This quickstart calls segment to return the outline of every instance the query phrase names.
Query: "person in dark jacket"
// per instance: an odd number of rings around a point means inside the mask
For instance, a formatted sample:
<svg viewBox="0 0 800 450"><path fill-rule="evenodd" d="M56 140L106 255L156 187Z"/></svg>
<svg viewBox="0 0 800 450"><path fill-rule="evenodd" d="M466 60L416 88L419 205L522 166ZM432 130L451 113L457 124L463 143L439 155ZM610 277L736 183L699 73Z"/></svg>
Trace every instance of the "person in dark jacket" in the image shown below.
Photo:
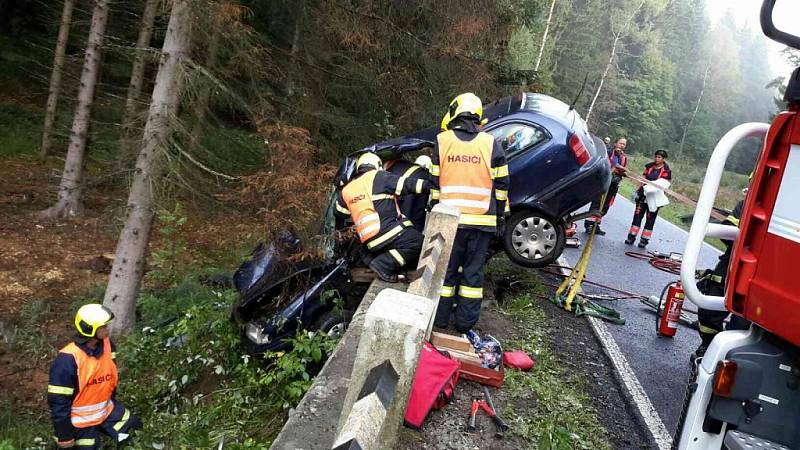
<svg viewBox="0 0 800 450"><path fill-rule="evenodd" d="M724 329L733 330L743 330L749 328L750 322L738 316L731 314L727 311L717 311L698 308L698 331L701 339L701 343L692 356L693 359L703 356L714 337ZM706 270L697 284L698 290L705 295L718 296L723 296L725 292L725 287L734 241L722 240L726 248L724 253L719 256L718 262L713 270ZM722 223L728 225L739 226L739 221L741 217L744 203L742 199ZM731 316L726 328L724 323L727 316Z"/></svg>
<svg viewBox="0 0 800 450"><path fill-rule="evenodd" d="M621 181L625 174L627 169L627 157L625 153L625 149L627 145L627 138L620 136L615 142L612 150L609 155L609 161L611 168L612 179L606 194L606 196L601 209L600 198L595 199L591 204L590 209L600 211L600 214L592 216L584 221L584 225L586 233L590 233L596 222L597 224L595 234L601 236L607 234L600 227L600 223L603 215L605 215L613 204Z"/></svg>
<svg viewBox="0 0 800 450"><path fill-rule="evenodd" d="M111 311L99 304L86 304L78 310L74 321L77 333L70 343L60 350L50 369L47 397L58 448L99 449L101 432L120 444L128 442L132 431L141 428L141 421L115 398L118 376L115 360L115 348L109 337L107 325L113 318Z"/></svg>
<svg viewBox="0 0 800 450"><path fill-rule="evenodd" d="M397 200L400 212L410 220L417 231L423 232L427 213L426 209L428 202L428 192L422 194L412 193L399 196ZM405 177L412 181L423 180L430 183L430 175L427 169L415 163L402 159L387 161L384 166L386 171L400 177Z"/></svg>
<svg viewBox="0 0 800 450"><path fill-rule="evenodd" d="M360 240L366 247L369 253L365 263L384 281L397 282L399 273L405 266L415 264L419 257L423 238L422 234L413 228L412 222L398 211L396 196L426 193L430 191L430 183L423 179L400 177L383 170L380 158L373 153L364 153L358 158L355 177L348 181L338 194L336 204L336 215L341 219L350 218L354 224Z"/></svg>
<svg viewBox="0 0 800 450"><path fill-rule="evenodd" d="M502 228L506 202L508 198L509 178L505 152L490 134L480 131L482 119L482 101L471 92L457 96L452 102L442 122L442 132L437 135L437 146L433 154L431 170L432 180L432 203L438 202L460 209L459 223L443 285L434 325L440 328L448 328L456 297L455 329L462 333L470 330L478 320L483 296L483 283L487 251L498 227Z"/></svg>
<svg viewBox="0 0 800 450"><path fill-rule="evenodd" d="M638 246L640 248L644 248L649 244L660 207L653 211L649 209L642 186L636 192L636 199L634 215L627 239L625 240L625 244L629 245L633 244L640 230L642 219L646 216L645 223ZM667 152L663 150L657 150L654 155L654 161L646 164L642 176L649 181L654 181L661 179L672 180L672 173L670 167L666 162Z"/></svg>

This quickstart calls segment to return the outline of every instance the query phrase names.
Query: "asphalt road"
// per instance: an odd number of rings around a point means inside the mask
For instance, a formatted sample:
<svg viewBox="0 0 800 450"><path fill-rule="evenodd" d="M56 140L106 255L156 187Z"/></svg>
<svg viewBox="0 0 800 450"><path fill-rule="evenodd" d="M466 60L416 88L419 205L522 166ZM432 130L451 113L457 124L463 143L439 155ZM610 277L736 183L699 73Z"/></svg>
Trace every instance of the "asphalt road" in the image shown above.
<svg viewBox="0 0 800 450"><path fill-rule="evenodd" d="M686 381L689 373L689 357L700 341L696 330L681 326L674 338L657 337L654 311L635 300L618 300L609 305L620 311L627 323L621 326L608 323L608 328L647 394L669 433L674 431L681 409ZM630 292L645 295L659 295L664 286L680 277L653 268L647 261L634 259L624 254L630 250L640 251L636 245L628 246L624 244L633 214L633 203L618 195L608 214L603 218L602 227L608 234L596 237L587 273L587 279ZM659 217L647 250L665 252L683 252L688 233ZM700 268L713 267L720 252L705 243L698 263ZM568 249L563 253L570 265L574 265L580 256L582 249ZM608 293L583 284L584 291L588 293ZM583 223L579 223L579 235L584 244L588 237L583 231ZM696 312L696 307L688 302L685 308Z"/></svg>

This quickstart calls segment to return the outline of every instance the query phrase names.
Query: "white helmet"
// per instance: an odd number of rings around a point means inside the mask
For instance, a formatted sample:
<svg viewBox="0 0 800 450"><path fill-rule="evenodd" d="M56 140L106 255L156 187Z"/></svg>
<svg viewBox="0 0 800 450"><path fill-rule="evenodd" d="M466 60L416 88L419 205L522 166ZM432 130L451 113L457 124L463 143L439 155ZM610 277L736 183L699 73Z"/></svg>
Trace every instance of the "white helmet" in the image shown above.
<svg viewBox="0 0 800 450"><path fill-rule="evenodd" d="M419 155L413 163L420 166L426 170L430 171L432 165L432 161L430 157L426 155Z"/></svg>

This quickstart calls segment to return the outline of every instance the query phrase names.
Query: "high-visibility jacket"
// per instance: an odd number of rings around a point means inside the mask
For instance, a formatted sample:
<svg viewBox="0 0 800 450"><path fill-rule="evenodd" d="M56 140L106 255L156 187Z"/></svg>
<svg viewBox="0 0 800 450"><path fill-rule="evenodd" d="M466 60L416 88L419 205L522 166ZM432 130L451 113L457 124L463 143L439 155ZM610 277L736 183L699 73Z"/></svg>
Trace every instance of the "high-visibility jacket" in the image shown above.
<svg viewBox="0 0 800 450"><path fill-rule="evenodd" d="M398 205L402 214L411 220L417 230L422 232L424 227L426 214L426 207L428 203L428 195L412 194L410 195L403 195L398 198ZM405 177L415 181L421 179L429 182L430 176L429 171L418 165L406 160L401 159L389 161L384 165L385 170L400 177Z"/></svg>
<svg viewBox="0 0 800 450"><path fill-rule="evenodd" d="M509 177L505 153L490 134L482 132L473 132L458 129L444 131L437 136L437 150L434 154L431 172L433 184L432 197L442 203L459 208L461 215L459 221L459 228L477 228L492 232L496 228L497 218L503 214L508 197Z"/></svg>
<svg viewBox="0 0 800 450"><path fill-rule="evenodd" d="M58 438L65 440L71 438L71 427L84 428L101 424L114 409L113 397L118 381L118 376L112 344L108 338L102 341L102 346L90 354L91 350L83 344L72 342L61 349L51 368L48 389L48 401L51 407L51 414ZM69 420L64 417L68 412Z"/></svg>
<svg viewBox="0 0 800 450"><path fill-rule="evenodd" d="M430 186L428 181L421 179L413 179L406 177L399 177L386 171L370 170L355 177L341 190L336 203L336 211L339 216L351 216L360 240L373 252L384 248L405 229L412 226L411 221L401 214L397 202L397 196L414 193L419 194L429 192Z"/></svg>

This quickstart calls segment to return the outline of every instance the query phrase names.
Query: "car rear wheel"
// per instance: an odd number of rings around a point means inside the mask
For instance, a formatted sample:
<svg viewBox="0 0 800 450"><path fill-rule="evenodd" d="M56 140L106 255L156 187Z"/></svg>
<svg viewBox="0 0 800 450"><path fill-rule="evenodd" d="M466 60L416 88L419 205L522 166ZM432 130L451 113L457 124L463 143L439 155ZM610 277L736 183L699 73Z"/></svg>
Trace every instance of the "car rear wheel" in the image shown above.
<svg viewBox="0 0 800 450"><path fill-rule="evenodd" d="M566 240L565 228L561 221L556 221L541 212L533 210L527 210L516 213L507 221L503 239L505 252L512 261L524 267L536 268L545 266L554 262L563 251Z"/></svg>

